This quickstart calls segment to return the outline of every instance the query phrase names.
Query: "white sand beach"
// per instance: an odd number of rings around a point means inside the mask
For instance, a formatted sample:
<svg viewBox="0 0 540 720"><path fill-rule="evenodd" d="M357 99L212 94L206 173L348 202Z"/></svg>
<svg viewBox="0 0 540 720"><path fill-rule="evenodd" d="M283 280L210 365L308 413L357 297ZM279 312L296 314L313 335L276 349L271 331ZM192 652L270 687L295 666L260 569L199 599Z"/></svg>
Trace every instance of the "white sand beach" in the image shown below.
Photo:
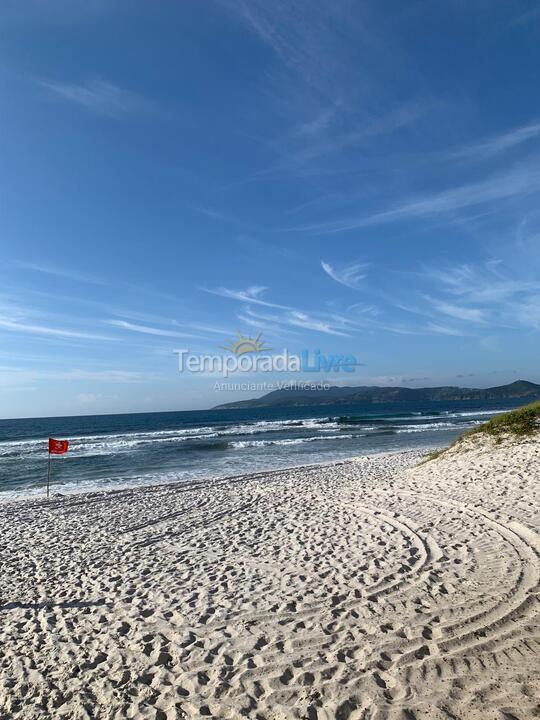
<svg viewBox="0 0 540 720"><path fill-rule="evenodd" d="M277 719L526 720L539 716L540 678L539 555L540 441L500 444L478 439L469 446L417 467L422 453L412 452L359 458L343 463L262 474L232 480L181 484L1 504L0 718L32 720L51 718L149 718L156 720L199 717Z"/></svg>

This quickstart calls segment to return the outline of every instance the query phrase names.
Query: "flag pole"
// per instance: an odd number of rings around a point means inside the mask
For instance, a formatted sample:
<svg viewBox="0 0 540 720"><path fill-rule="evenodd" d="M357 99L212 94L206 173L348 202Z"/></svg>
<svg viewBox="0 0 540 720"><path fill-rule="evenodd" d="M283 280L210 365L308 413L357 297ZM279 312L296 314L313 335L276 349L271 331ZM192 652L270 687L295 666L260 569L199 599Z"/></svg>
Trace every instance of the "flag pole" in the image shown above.
<svg viewBox="0 0 540 720"><path fill-rule="evenodd" d="M69 440L58 440L53 438L49 438L48 445L48 458L47 481L47 499L49 499L50 493L51 460L51 454L60 455L65 454L68 450L69 444Z"/></svg>
<svg viewBox="0 0 540 720"><path fill-rule="evenodd" d="M49 449L48 456L48 461L47 482L47 499L49 499L50 478L51 462L51 454Z"/></svg>

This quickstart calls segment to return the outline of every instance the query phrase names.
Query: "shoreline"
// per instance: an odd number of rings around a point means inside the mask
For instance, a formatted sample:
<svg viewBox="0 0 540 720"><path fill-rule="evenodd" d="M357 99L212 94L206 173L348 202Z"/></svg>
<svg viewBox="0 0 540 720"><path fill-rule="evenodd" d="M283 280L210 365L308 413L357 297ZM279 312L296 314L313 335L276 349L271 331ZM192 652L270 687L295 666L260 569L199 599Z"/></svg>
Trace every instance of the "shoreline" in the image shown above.
<svg viewBox="0 0 540 720"><path fill-rule="evenodd" d="M116 489L111 487L101 489L96 484L95 489L74 488L64 493L52 491L55 485L51 485L51 497L50 501L38 494L38 488L35 492L29 493L24 490L6 490L0 491L0 506L7 504L22 502L51 502L55 499L68 498L72 496L92 496L103 493L109 493L113 494L127 491L146 490L153 488L168 487L191 485L198 483L208 486L209 483L234 482L247 478L258 478L273 474L320 467L331 467L358 461L363 458L383 456L391 456L412 453L427 455L431 450L439 449L435 446L430 445L423 448L399 449L391 451L377 451L360 455L354 455L344 458L300 465L291 465L280 468L274 468L235 475L196 477L192 479L180 480L176 479L169 482L125 485ZM18 497L6 497L11 493L17 493Z"/></svg>
<svg viewBox="0 0 540 720"><path fill-rule="evenodd" d="M413 450L203 482L154 485L4 505L0 521L4 550L0 634L5 656L0 671L0 713L16 720L115 718L255 720L380 720L495 719L507 714L520 719L535 716L540 688L540 612L540 441L497 445L479 442L419 466L415 463L425 453Z"/></svg>
<svg viewBox="0 0 540 720"><path fill-rule="evenodd" d="M206 413L188 423L180 412L175 423L164 414L137 416L129 422L119 417L112 421L100 416L67 419L62 428L55 426L52 420L36 421L33 425L26 421L18 428L5 427L0 445L0 502L40 496L45 483L47 460L47 437L62 437L70 442L67 455L52 463L51 490L62 493L79 493L184 481L200 478L222 478L235 475L337 461L361 455L395 452L416 448L429 450L449 444L461 433L504 409L499 403L470 407L470 402L455 413L450 406L434 409L429 405L420 410L418 404L393 403L387 409L359 408L351 415L330 416L310 409L310 413L250 413L240 419L232 411L217 421Z"/></svg>

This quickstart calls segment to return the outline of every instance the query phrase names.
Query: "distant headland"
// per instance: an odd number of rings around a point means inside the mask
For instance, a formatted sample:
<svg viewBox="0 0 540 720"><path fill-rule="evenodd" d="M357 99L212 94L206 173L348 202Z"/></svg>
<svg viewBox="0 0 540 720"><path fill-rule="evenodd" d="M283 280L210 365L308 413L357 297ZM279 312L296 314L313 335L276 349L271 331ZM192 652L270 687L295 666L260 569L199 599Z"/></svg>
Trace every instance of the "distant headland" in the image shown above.
<svg viewBox="0 0 540 720"><path fill-rule="evenodd" d="M540 385L524 380L518 380L510 384L482 389L474 388L464 388L449 386L421 388L366 386L347 387L331 386L324 389L317 388L313 389L308 385L293 385L273 391L259 398L234 402L218 405L212 409L221 409L287 407L334 405L354 405L366 403L376 403L408 401L471 401L530 399L540 398Z"/></svg>

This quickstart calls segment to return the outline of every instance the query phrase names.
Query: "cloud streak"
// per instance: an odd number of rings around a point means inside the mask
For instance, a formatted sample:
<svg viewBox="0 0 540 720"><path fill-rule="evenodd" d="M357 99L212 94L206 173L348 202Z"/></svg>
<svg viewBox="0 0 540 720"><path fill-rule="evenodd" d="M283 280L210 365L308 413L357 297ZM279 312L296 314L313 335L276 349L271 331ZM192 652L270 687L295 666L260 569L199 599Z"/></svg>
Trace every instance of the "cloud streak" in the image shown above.
<svg viewBox="0 0 540 720"><path fill-rule="evenodd" d="M113 337L80 331L43 325L29 324L24 322L11 320L4 318L0 320L0 327L9 331L33 335L39 335L67 339L97 340L104 341L115 341Z"/></svg>
<svg viewBox="0 0 540 720"><path fill-rule="evenodd" d="M454 157L470 158L475 159L486 159L519 146L529 141L540 137L540 123L538 122L521 127L513 129L505 133L500 134L482 142L465 147L453 154Z"/></svg>
<svg viewBox="0 0 540 720"><path fill-rule="evenodd" d="M540 192L540 168L536 167L522 166L508 172L496 175L484 181L454 187L439 193L431 194L411 200L391 209L370 215L354 216L334 221L302 226L287 229L291 231L311 232L315 234L332 234L392 222L409 218L427 218L484 204L532 195Z"/></svg>
<svg viewBox="0 0 540 720"><path fill-rule="evenodd" d="M270 302L262 299L261 296L268 288L264 286L251 286L244 290L235 290L222 287L214 289L204 288L199 288L205 292L230 299L241 301L247 303L254 304L277 309L289 309L288 307L280 304Z"/></svg>
<svg viewBox="0 0 540 720"><path fill-rule="evenodd" d="M321 260L321 266L326 273L335 281L347 287L354 289L358 289L361 283L367 276L365 272L369 264L355 263L338 269L327 262Z"/></svg>
<svg viewBox="0 0 540 720"><path fill-rule="evenodd" d="M21 269L67 279L74 282L83 282L88 284L103 285L107 285L107 282L100 278L83 274L56 266L50 266L16 260L10 261L14 267Z"/></svg>
<svg viewBox="0 0 540 720"><path fill-rule="evenodd" d="M485 318L485 310L477 308L465 307L460 306L443 301L438 301L426 296L427 300L431 303L433 308L438 312L458 320L469 322L482 323Z"/></svg>
<svg viewBox="0 0 540 720"><path fill-rule="evenodd" d="M163 337L205 339L198 335L172 330L163 329L134 323L123 320L106 320L107 324L115 327L121 329L142 334Z"/></svg>
<svg viewBox="0 0 540 720"><path fill-rule="evenodd" d="M496 328L514 329L525 328L540 330L540 282L523 278L517 279L504 274L496 260L479 264L463 264L445 268L427 269L419 275L418 281L431 286L438 295L418 293L414 303L393 301L393 306L405 313L423 316L429 319L428 329L450 335L461 335ZM451 318L454 322L450 328L443 318Z"/></svg>
<svg viewBox="0 0 540 720"><path fill-rule="evenodd" d="M118 118L123 115L135 114L149 110L153 105L140 95L111 83L98 79L80 83L61 82L50 80L42 80L38 81L39 86L51 96L75 105L99 115Z"/></svg>
<svg viewBox="0 0 540 720"><path fill-rule="evenodd" d="M137 383L142 382L150 377L149 373L120 369L89 370L81 368L55 370L29 369L23 369L11 366L0 366L0 384L18 386L22 383L33 383L41 381L56 380L63 382L71 381L78 382L101 382L117 384Z"/></svg>
<svg viewBox="0 0 540 720"><path fill-rule="evenodd" d="M310 313L295 309L289 309L284 312L270 314L256 311L248 306L238 317L253 327L258 327L277 334L291 332L290 328L307 330L337 336L350 336L349 330L352 326L348 320L339 316ZM263 328L261 323L265 323L267 327Z"/></svg>

